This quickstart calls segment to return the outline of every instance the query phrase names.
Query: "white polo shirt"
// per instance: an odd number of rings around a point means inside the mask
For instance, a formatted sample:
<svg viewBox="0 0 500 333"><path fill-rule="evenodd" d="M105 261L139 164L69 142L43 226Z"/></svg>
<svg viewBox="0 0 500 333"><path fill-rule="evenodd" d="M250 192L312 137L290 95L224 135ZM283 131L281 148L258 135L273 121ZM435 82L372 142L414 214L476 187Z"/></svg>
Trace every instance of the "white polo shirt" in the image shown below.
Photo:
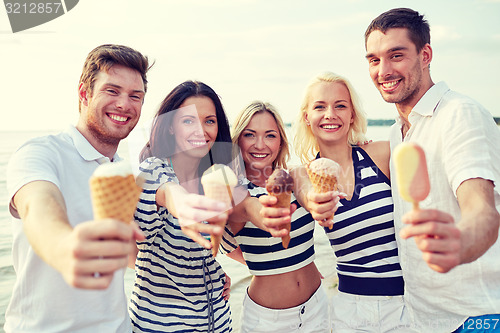
<svg viewBox="0 0 500 333"><path fill-rule="evenodd" d="M450 90L443 81L432 87L415 106L409 116L411 127L403 141L418 143L425 150L431 186L431 194L419 205L424 209L439 209L452 215L457 223L460 219L460 210L456 196L456 190L463 181L474 178L482 178L494 181L497 210L500 203L499 189L500 171L500 131L489 112L473 100ZM405 300L416 325L424 332L450 332L457 328L470 316L500 313L500 241L496 242L484 255L474 262L461 265L444 274L433 271L423 260L421 251L417 248L414 239L403 240L397 236L398 245L405 284ZM400 218L413 207L399 196L397 184L394 180L392 187L394 202L396 236L403 226ZM402 141L401 129L402 123L400 118L391 129L390 139L391 151ZM391 160L391 174L395 175L394 165Z"/></svg>
<svg viewBox="0 0 500 333"><path fill-rule="evenodd" d="M23 224L14 208L11 201L9 207L14 218L12 223L13 237L13 263L17 277L10 302L6 312L6 322L4 329L8 332L131 332L131 326L127 308L127 300L124 290L123 270L117 271L111 284L106 290L88 290L73 288L66 283L60 273L40 259L33 251L23 231ZM66 131L59 134L37 138L28 141L12 156L7 169L7 187L10 201L19 189L26 184L33 181L42 180L54 183L61 191L66 203L69 220L72 226L93 219L93 215L88 181L92 173L100 163L109 162L108 158L97 152L76 128L72 126ZM116 155L113 160L119 159Z"/></svg>

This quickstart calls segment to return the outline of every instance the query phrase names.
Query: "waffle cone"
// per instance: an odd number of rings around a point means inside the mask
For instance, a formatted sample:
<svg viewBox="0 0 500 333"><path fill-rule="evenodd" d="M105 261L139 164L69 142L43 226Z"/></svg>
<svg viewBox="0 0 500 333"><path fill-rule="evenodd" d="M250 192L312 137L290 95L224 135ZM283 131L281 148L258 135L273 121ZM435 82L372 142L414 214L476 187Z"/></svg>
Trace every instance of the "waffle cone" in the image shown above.
<svg viewBox="0 0 500 333"><path fill-rule="evenodd" d="M133 174L126 177L121 176L105 177L90 177L90 186L93 209L95 219L113 218L129 224L133 219L134 213L136 209L139 196L142 190L136 183Z"/></svg>
<svg viewBox="0 0 500 333"><path fill-rule="evenodd" d="M288 232L289 233L285 236L281 237L282 241L282 245L285 249L289 247L288 246L290 242L291 238L290 234L291 228L291 223L287 223L283 229L286 229Z"/></svg>
<svg viewBox="0 0 500 333"><path fill-rule="evenodd" d="M274 206L274 207L279 208L290 208L291 200L291 192L284 192L279 194L271 193L269 194L277 198L277 202ZM281 237L282 241L282 244L284 248L288 248L289 243L290 241L290 237L291 223L287 223L283 228L288 230L288 234L285 236Z"/></svg>
<svg viewBox="0 0 500 333"><path fill-rule="evenodd" d="M320 174L312 171L306 166L307 173L312 184L315 192L320 193L325 193L331 191L337 191L338 189L336 176L327 174ZM332 228L330 225L329 229L331 230ZM332 218L333 220L333 215Z"/></svg>
<svg viewBox="0 0 500 333"><path fill-rule="evenodd" d="M224 202L230 207L232 206L232 187L228 185L216 184L209 184L204 186L205 197L206 196L212 199ZM222 238L222 235L211 235L210 239L212 247L212 253L214 257L217 255ZM219 223L214 223L214 225L218 225L223 228L225 227L227 220Z"/></svg>
<svg viewBox="0 0 500 333"><path fill-rule="evenodd" d="M337 178L333 175L315 173L308 168L306 168L309 178L314 188L315 192L320 193L324 193L330 191L337 191Z"/></svg>

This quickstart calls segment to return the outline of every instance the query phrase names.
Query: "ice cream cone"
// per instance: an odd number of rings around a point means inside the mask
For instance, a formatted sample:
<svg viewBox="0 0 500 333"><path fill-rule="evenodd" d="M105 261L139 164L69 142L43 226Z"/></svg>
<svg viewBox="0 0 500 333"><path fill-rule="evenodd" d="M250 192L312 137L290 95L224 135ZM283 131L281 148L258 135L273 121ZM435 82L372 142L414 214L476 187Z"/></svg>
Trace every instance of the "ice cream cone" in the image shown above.
<svg viewBox="0 0 500 333"><path fill-rule="evenodd" d="M312 171L308 168L306 168L309 178L316 193L325 193L329 191L338 191L337 184L337 177L333 175L318 174Z"/></svg>
<svg viewBox="0 0 500 333"><path fill-rule="evenodd" d="M285 193L277 194L270 194L274 196L279 200L276 202L275 207L284 208L290 208L291 200L291 192L283 192ZM288 247L290 240L291 223L287 223L289 224L286 224L285 228L288 232L289 233L285 236L281 237L282 241L282 244L284 248L288 248Z"/></svg>
<svg viewBox="0 0 500 333"><path fill-rule="evenodd" d="M212 184L204 186L205 195L215 200L221 201L225 203L230 207L233 205L231 201L232 197L232 187L227 185ZM222 235L211 235L210 239L212 246L212 253L215 257L217 255L221 240L222 240ZM222 228L224 228L227 221L216 223Z"/></svg>
<svg viewBox="0 0 500 333"><path fill-rule="evenodd" d="M293 178L283 169L279 168L274 170L270 177L266 180L266 189L271 197L272 196L277 197L277 202L273 207L282 208L290 208L291 202L291 196L293 188ZM288 248L290 241L291 221L283 227L288 231L287 235L282 237L282 244L284 248Z"/></svg>
<svg viewBox="0 0 500 333"><path fill-rule="evenodd" d="M320 193L325 193L331 191L338 191L337 180L337 176L340 170L340 166L335 162L329 159L324 158L320 158L312 161L306 165L306 170L309 178L313 186L315 192ZM332 229L331 225L328 229ZM334 217L332 214L332 219Z"/></svg>
<svg viewBox="0 0 500 333"><path fill-rule="evenodd" d="M218 164L212 165L212 167L205 171L201 179L201 182L206 196L212 199L224 202L228 207L232 207L233 195L233 189L237 182L236 176L230 168L224 165ZM210 239L212 247L212 253L214 257L217 255L222 237L222 235L211 235ZM221 227L224 228L227 221L223 221L216 224Z"/></svg>
<svg viewBox="0 0 500 333"><path fill-rule="evenodd" d="M94 174L89 180L94 216L95 219L112 218L128 223L132 221L139 197L142 190L136 183L134 176L131 174L126 175L98 176ZM112 165L117 163L108 163Z"/></svg>

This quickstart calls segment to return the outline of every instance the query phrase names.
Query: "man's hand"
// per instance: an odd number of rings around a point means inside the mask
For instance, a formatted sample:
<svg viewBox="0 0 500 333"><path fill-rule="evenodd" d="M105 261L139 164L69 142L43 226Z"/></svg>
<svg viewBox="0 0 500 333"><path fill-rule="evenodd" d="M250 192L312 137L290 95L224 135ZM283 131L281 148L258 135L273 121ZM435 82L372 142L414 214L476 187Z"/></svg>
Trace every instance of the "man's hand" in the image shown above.
<svg viewBox="0 0 500 333"><path fill-rule="evenodd" d="M34 181L23 186L13 197L13 203L23 221L24 231L34 251L41 259L61 273L66 282L70 285L78 288L93 289L104 289L108 287L116 270L126 267L129 254L134 253L136 245L136 240L144 240L144 235L135 224L127 224L120 221L111 219L83 222L73 228L69 223L64 199L58 187L51 182L43 181Z"/></svg>
<svg viewBox="0 0 500 333"><path fill-rule="evenodd" d="M461 232L456 226L452 216L444 212L437 210L430 209L428 210L413 210L403 216L403 222L409 225L400 231L400 235L404 240L413 237L418 247L422 253L422 257L432 270L442 273L446 273L461 263L461 253L462 243Z"/></svg>
<svg viewBox="0 0 500 333"><path fill-rule="evenodd" d="M403 239L414 237L418 247L423 253L423 258L433 270L444 273L449 271L458 265L472 262L480 257L497 241L500 223L500 215L496 209L494 195L494 182L480 178L465 180L457 189L457 198L461 215L459 221L455 221L451 215L438 210L421 210L409 212L403 216L403 222L410 225L399 232Z"/></svg>
<svg viewBox="0 0 500 333"><path fill-rule="evenodd" d="M127 267L129 255L134 252L137 240L144 240L144 235L135 224L126 224L120 221L112 219L101 220L85 222L78 225L59 243L60 257L55 266L61 273L66 282L74 287L86 289L105 289L110 285L115 271Z"/></svg>

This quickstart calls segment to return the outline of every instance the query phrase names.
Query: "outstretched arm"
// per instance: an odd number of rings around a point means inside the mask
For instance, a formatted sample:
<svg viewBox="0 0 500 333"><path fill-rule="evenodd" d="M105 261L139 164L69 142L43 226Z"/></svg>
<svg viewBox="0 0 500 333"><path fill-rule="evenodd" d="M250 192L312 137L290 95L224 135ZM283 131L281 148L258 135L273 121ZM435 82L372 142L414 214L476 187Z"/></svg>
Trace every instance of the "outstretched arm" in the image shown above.
<svg viewBox="0 0 500 333"><path fill-rule="evenodd" d="M224 230L220 226L202 223L204 221L211 223L225 222L227 220L229 207L224 203L201 195L190 193L177 183L169 182L160 186L156 193L156 203L160 206L166 207L171 214L178 219L182 230L185 234L205 248L210 249L211 245L210 241L204 238L200 233L206 233L214 235L221 235Z"/></svg>
<svg viewBox="0 0 500 333"><path fill-rule="evenodd" d="M269 231L265 225L264 220L260 213L262 206L258 198L250 196L247 190L242 187L237 188L241 191L245 190L245 197L240 203L235 206L233 211L229 217L228 223L230 224L232 232L235 233L239 232L243 227L245 223L249 221L262 230Z"/></svg>
<svg viewBox="0 0 500 333"><path fill-rule="evenodd" d="M129 254L133 253L136 246L135 241L144 239L142 232L134 225L111 219L106 219L81 223L74 228L70 225L63 196L57 186L50 182L44 181L34 181L23 186L13 197L13 203L22 220L25 233L35 252L47 263L60 272L67 283L77 288L94 289L106 289L113 279L113 274L117 269L126 268Z"/></svg>
<svg viewBox="0 0 500 333"><path fill-rule="evenodd" d="M337 204L340 199L338 192L332 191L324 193L317 193L315 192L307 174L305 166L299 166L291 169L290 172L294 180L294 193L300 205L310 212L314 219L322 226L329 226L333 225L332 217L337 209Z"/></svg>
<svg viewBox="0 0 500 333"><path fill-rule="evenodd" d="M422 252L424 259L431 268L438 272L446 273L458 265L471 262L483 255L497 240L500 223L500 216L495 206L494 195L494 183L488 180L477 178L465 181L457 188L457 197L461 212L461 219L455 223L452 216L439 210L423 210L411 211L404 216L402 221L409 225L401 230L400 236L405 239L413 237L418 247Z"/></svg>
<svg viewBox="0 0 500 333"><path fill-rule="evenodd" d="M289 234L289 232L286 226L291 223L291 216L296 209L297 208L295 204L293 204L288 208L278 208L273 206L277 203L277 198L273 196L269 195L263 195L259 197L259 201L261 204L261 208L259 212L263 219L263 223L268 231L270 232L273 237L283 237Z"/></svg>
<svg viewBox="0 0 500 333"><path fill-rule="evenodd" d="M245 260L243 256L241 248L238 246L236 249L226 254L226 256L244 265L247 265Z"/></svg>

